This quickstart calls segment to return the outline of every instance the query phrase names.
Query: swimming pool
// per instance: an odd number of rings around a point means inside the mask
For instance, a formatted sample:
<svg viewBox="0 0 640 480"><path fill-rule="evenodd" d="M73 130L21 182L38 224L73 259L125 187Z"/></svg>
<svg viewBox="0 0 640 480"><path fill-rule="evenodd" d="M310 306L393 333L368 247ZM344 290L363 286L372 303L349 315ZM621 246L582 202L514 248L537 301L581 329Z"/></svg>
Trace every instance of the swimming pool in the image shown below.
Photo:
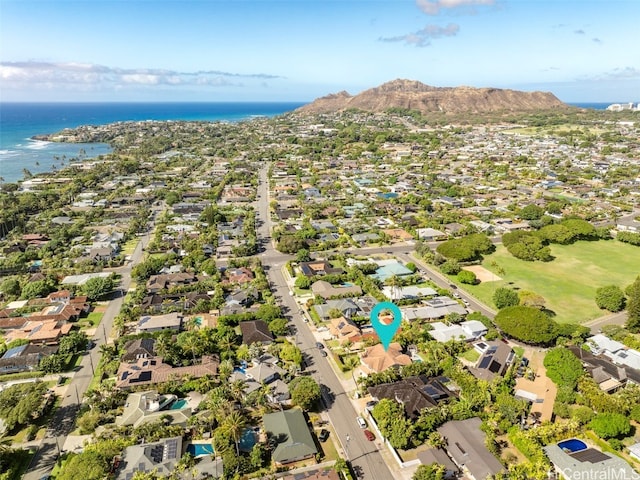
<svg viewBox="0 0 640 480"><path fill-rule="evenodd" d="M198 457L206 455L213 455L214 451L212 445L207 443L199 443L193 444L193 443L188 445L186 451L195 457Z"/></svg>
<svg viewBox="0 0 640 480"><path fill-rule="evenodd" d="M243 451L250 451L256 443L256 435L253 428L247 427L243 431L239 441L239 449Z"/></svg>
<svg viewBox="0 0 640 480"><path fill-rule="evenodd" d="M176 400L171 406L170 409L173 410L177 410L182 409L186 407L188 402L187 401L186 399L178 399L180 400Z"/></svg>
<svg viewBox="0 0 640 480"><path fill-rule="evenodd" d="M587 449L587 445L583 441L576 439L570 439L558 443L558 447L560 447L564 452L572 453Z"/></svg>

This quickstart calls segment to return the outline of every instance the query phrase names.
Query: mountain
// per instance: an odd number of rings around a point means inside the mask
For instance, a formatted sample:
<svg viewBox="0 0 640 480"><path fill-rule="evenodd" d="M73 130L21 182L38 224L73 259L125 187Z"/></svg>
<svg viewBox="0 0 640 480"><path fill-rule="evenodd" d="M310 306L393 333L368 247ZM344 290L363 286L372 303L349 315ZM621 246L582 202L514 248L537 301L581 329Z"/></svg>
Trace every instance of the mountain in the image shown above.
<svg viewBox="0 0 640 480"><path fill-rule="evenodd" d="M505 111L513 112L564 108L568 107L550 92L527 92L504 89L463 87L435 87L426 85L418 81L398 79L364 91L354 96L344 91L319 98L296 110L301 113L328 113L351 109L356 109L373 112L383 112L391 108L400 108L419 111L423 113L439 112L446 113L485 113Z"/></svg>

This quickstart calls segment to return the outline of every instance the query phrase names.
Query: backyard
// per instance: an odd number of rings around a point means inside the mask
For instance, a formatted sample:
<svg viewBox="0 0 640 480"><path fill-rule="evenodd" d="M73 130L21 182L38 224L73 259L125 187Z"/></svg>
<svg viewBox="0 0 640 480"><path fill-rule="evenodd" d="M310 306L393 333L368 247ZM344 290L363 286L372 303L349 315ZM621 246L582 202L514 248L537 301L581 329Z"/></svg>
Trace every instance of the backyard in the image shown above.
<svg viewBox="0 0 640 480"><path fill-rule="evenodd" d="M571 245L551 245L551 250L554 260L550 262L527 262L514 258L502 245L498 245L494 253L485 257L481 265L501 279L497 281L484 282L474 286L464 285L463 288L491 307L495 308L492 299L493 292L499 287L503 286L532 291L544 297L547 309L556 313L555 320L562 323L581 323L608 314L596 306L595 301L596 290L600 287L608 285L617 285L624 290L640 273L640 250L634 246L613 240L610 241L578 242Z"/></svg>

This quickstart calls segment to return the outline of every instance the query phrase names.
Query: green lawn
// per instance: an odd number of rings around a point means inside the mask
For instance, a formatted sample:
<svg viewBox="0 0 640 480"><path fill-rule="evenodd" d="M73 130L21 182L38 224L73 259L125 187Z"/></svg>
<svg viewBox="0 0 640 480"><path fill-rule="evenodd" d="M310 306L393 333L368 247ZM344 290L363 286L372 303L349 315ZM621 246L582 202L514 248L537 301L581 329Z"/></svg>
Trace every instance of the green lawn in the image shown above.
<svg viewBox="0 0 640 480"><path fill-rule="evenodd" d="M598 309L595 303L595 295L597 288L607 285L617 285L624 289L628 285L640 274L640 248L613 240L590 242L581 241L571 245L551 245L551 251L555 259L550 262L527 262L514 258L501 244L494 253L485 257L482 265L503 279L499 281L485 282L475 286L461 286L466 290L488 305L493 307L492 296L496 288L505 286L534 291L545 298L547 308L556 313L555 320L562 323L582 323L608 313ZM498 271L502 268L504 273Z"/></svg>
<svg viewBox="0 0 640 480"><path fill-rule="evenodd" d="M87 317L88 322L93 326L97 326L100 322L104 314L104 312L94 312L96 311L89 313Z"/></svg>
<svg viewBox="0 0 640 480"><path fill-rule="evenodd" d="M134 238L126 242L122 248L122 253L125 255L131 255L134 251L136 247L139 242L139 238Z"/></svg>

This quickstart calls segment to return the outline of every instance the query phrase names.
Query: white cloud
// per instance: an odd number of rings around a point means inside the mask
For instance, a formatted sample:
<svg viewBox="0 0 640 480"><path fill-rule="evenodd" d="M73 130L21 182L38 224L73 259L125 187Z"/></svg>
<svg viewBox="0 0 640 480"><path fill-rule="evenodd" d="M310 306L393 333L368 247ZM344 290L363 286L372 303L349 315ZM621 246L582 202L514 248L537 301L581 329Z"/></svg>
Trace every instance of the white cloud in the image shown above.
<svg viewBox="0 0 640 480"><path fill-rule="evenodd" d="M451 23L444 27L430 24L425 26L424 28L415 32L404 35L389 37L382 37L378 40L385 42L403 42L406 44L420 47L424 47L431 44L431 39L439 38L449 36L455 36L459 31L459 25Z"/></svg>
<svg viewBox="0 0 640 480"><path fill-rule="evenodd" d="M187 72L175 71L160 69L129 69L84 63L56 63L27 61L28 62L0 62L0 79L6 88L22 88L28 85L37 85L49 88L55 85L70 88L120 88L127 85L156 86L160 85L171 86L189 85L218 86L232 85L241 86L240 79L251 79L266 80L283 78L278 76L259 73L251 73L247 74L210 70Z"/></svg>
<svg viewBox="0 0 640 480"><path fill-rule="evenodd" d="M496 0L416 0L417 6L427 15L438 15L442 9L454 9L462 7L466 7L494 5Z"/></svg>

